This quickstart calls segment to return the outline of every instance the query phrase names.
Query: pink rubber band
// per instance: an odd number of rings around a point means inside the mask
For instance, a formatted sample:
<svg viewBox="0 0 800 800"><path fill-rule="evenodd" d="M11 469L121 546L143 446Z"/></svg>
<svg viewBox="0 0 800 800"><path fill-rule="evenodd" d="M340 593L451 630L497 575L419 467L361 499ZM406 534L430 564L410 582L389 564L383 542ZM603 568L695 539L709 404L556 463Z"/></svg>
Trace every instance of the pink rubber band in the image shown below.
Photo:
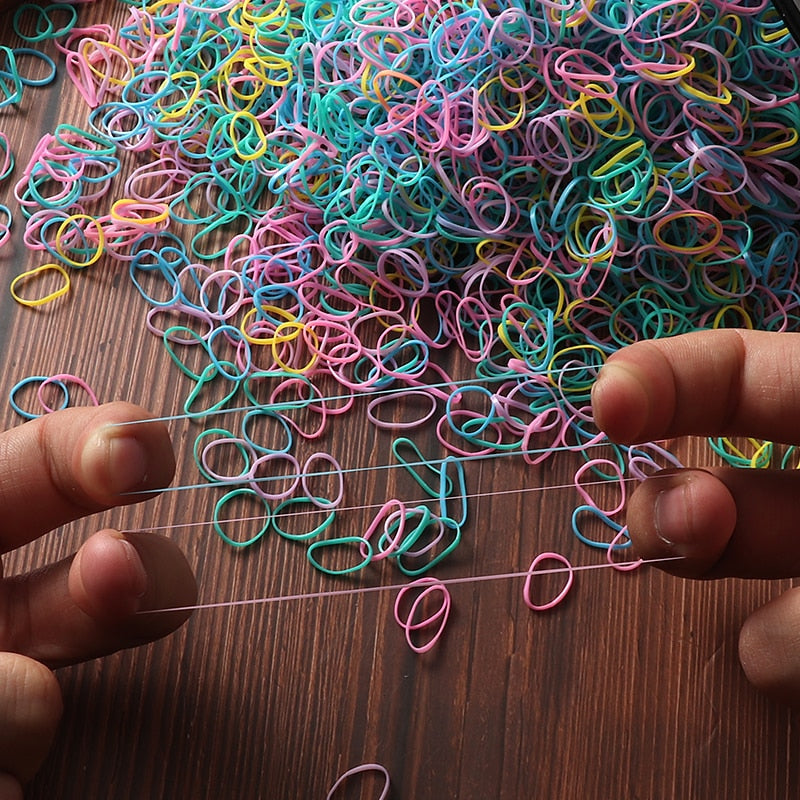
<svg viewBox="0 0 800 800"><path fill-rule="evenodd" d="M410 648L417 654L423 654L432 649L441 637L449 615L451 606L451 600L449 591L446 586L436 579L431 577L423 577L411 583L399 591L394 606L394 616L396 621L404 631L406 640ZM416 621L417 615L426 599L436 592L440 592L441 596L441 604L435 611ZM435 631L427 641L421 645L415 644L411 637L414 632L423 630L435 626ZM407 615L403 618L401 614L401 607L408 593L422 589L413 601Z"/></svg>
<svg viewBox="0 0 800 800"><path fill-rule="evenodd" d="M564 600L573 585L574 575L571 563L563 555L552 552L546 552L538 554L529 566L523 590L523 600L530 609L537 611L545 611L554 608ZM531 585L537 565L546 560L554 560L567 567L567 577L565 585L553 599L543 604L534 603L530 598Z"/></svg>

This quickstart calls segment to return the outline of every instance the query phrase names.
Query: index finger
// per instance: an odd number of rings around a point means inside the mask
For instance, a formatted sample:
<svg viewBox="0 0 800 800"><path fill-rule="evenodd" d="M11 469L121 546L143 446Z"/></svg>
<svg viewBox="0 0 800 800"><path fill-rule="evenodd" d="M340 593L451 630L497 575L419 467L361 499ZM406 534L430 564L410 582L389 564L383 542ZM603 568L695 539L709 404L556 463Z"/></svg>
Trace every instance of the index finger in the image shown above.
<svg viewBox="0 0 800 800"><path fill-rule="evenodd" d="M148 496L139 493L162 488L171 482L175 464L168 432L162 424L153 422L130 426L115 426L115 423L146 419L148 414L143 408L126 403L113 403L97 407L68 409L50 414L0 434L0 554L20 546L55 528L75 519L115 506L141 501Z"/></svg>
<svg viewBox="0 0 800 800"><path fill-rule="evenodd" d="M787 443L800 443L800 334L741 330L715 330L697 332L665 339L635 343L613 354L602 368L592 392L592 405L596 423L612 440L625 445L690 434L714 436L740 434Z"/></svg>

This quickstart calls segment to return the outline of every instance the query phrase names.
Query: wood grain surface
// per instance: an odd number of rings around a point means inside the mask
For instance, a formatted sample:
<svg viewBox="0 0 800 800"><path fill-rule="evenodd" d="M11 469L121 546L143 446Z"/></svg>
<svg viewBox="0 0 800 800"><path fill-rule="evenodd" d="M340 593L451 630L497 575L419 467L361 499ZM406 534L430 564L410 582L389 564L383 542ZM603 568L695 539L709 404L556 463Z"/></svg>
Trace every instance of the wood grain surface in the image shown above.
<svg viewBox="0 0 800 800"><path fill-rule="evenodd" d="M321 800L342 771L375 760L390 771L393 800L664 799L788 800L800 794L797 716L757 696L737 664L737 631L748 613L787 587L788 582L689 583L650 569L631 574L603 571L578 574L569 600L553 612L536 614L524 607L521 580L454 586L452 616L440 645L421 657L410 651L392 617L392 592L199 611L179 633L156 644L59 671L66 707L56 745L28 792L30 800ZM190 385L170 364L159 341L144 331L145 307L121 266L105 261L74 275L70 295L38 311L14 304L7 289L13 276L42 262L21 245L21 224L0 256L0 397L25 376L70 372L85 378L102 400L131 399L159 414L177 411ZM401 577L387 566L366 578L336 581L311 571L300 548L273 535L241 553L223 545L207 524L219 491L169 492L151 503L71 525L5 558L7 573L30 570L70 554L91 531L101 527L179 526L166 531L183 547L198 576L202 601L228 600L394 582ZM568 525L577 497L573 489L544 489L570 483L577 462L565 455L534 469L511 457L469 465L467 491L486 494L471 502L463 546L439 573L440 578L524 570L539 551L555 550L582 564L601 559L574 540ZM64 120L83 125L88 112L61 69L56 85L27 92L19 108L0 111L0 126L12 143L20 171L39 136ZM348 467L389 463L390 435L366 425L362 412L340 417L315 449L329 449ZM393 495L419 496L398 471L366 470L347 479L347 503L378 503ZM190 454L197 423L171 423L179 464L177 484L198 481ZM111 0L80 8L81 20L119 23L125 7ZM376 798L379 782L367 776L340 797ZM339 523L342 533L357 533L368 522L368 512L352 512ZM433 455L441 454L432 431L420 431L414 441ZM0 415L6 427L20 423L3 401ZM0 43L15 45L8 17ZM444 353L446 366L463 371L454 353ZM8 181L2 196L15 207Z"/></svg>

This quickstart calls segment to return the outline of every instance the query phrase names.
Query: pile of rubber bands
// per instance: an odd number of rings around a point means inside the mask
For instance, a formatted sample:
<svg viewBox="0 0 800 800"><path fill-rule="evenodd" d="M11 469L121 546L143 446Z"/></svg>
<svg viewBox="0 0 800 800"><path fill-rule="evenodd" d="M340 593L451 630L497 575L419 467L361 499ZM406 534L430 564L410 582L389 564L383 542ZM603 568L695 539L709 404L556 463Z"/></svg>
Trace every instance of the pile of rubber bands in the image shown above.
<svg viewBox="0 0 800 800"><path fill-rule="evenodd" d="M462 459L493 453L517 453L534 464L565 448L583 453L590 474L619 482L622 501L615 509L599 508L586 488L572 523L577 536L593 546L608 548L580 532L586 515L604 520L619 545L625 477L674 458L658 447L616 448L609 458L594 459L587 445L598 442L587 401L592 380L608 354L631 341L726 325L788 330L800 321L797 266L800 207L798 49L770 4L707 0L258 0L158 0L131 4L125 25L81 28L61 5L18 12L15 22L23 37L55 38L71 78L91 109L85 130L62 124L43 138L15 187L28 245L65 284L44 299L25 296L27 274L11 287L20 301L35 304L63 295L75 270L122 262L149 307L146 325L193 384L184 410L199 419L229 404L251 406L241 430L214 428L199 435L195 453L202 475L233 486L214 512L244 492L263 504L266 523L242 541L217 531L233 545L252 544L278 523L285 508L303 505L331 512L322 526L292 537L310 542L309 559L320 568L323 548L355 545L357 568L388 557L414 576L432 567L458 543L465 520ZM446 458L407 457L409 468L438 506L410 506L394 498L377 513L369 536L324 538L345 491L319 498L304 479L334 457L318 453L310 469L292 456L295 437L314 439L361 394L372 396L368 421L381 426L381 404L409 389L427 401ZM474 381L458 384L437 362L437 352L454 346L474 365ZM297 480L280 493L257 479L281 459L290 459ZM209 448L229 448L242 468L221 476L210 468ZM280 445L251 435L250 427L268 417L282 433ZM733 460L764 463L766 442L750 457L723 440L716 447ZM315 412L319 427L304 431L288 412ZM120 175L120 151L138 153L137 168ZM414 441L404 437L394 449L408 453Z"/></svg>

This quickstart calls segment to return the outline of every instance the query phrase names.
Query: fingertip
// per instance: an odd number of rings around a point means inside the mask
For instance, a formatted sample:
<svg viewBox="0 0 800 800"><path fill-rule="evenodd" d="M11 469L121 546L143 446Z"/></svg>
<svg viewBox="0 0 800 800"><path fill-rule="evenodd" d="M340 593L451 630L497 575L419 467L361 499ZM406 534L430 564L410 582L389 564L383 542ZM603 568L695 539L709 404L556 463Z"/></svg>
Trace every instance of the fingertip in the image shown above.
<svg viewBox="0 0 800 800"><path fill-rule="evenodd" d="M9 774L22 783L27 782L35 773L46 755L60 720L63 708L60 688L54 675L47 667L35 660L18 654L0 652L0 760L0 772ZM12 787L12 781L5 782Z"/></svg>
<svg viewBox="0 0 800 800"><path fill-rule="evenodd" d="M71 597L79 608L96 620L115 620L129 617L137 611L148 586L148 576L137 550L122 534L111 530L99 532L86 541L76 554L69 571L68 584Z"/></svg>
<svg viewBox="0 0 800 800"><path fill-rule="evenodd" d="M116 531L107 530L99 532L86 541L76 555L70 568L68 580L69 590L74 603L87 615L103 626L113 626L117 634L125 639L126 646L153 640L170 633L188 619L190 611L153 615L140 615L139 611L190 606L196 601L197 587L193 572L181 550L171 540L152 534L122 534Z"/></svg>
<svg viewBox="0 0 800 800"><path fill-rule="evenodd" d="M145 421L149 415L143 408L126 403L115 403L106 406L102 424L96 424L86 438L80 453L80 470L87 493L101 505L106 506L141 500L141 493L158 490L170 485L175 469L174 454L167 429L162 423Z"/></svg>
<svg viewBox="0 0 800 800"><path fill-rule="evenodd" d="M776 700L795 707L800 706L800 589L791 589L753 613L745 622L741 630L739 640L739 659L748 680L760 691Z"/></svg>
<svg viewBox="0 0 800 800"><path fill-rule="evenodd" d="M664 569L679 575L695 577L704 577L724 554L736 526L737 513L735 500L724 483L711 473L700 469L666 470L645 481L633 494L628 504L627 521L629 532L637 553L646 559L681 556L683 560L669 563Z"/></svg>
<svg viewBox="0 0 800 800"><path fill-rule="evenodd" d="M650 400L648 392L637 371L630 368L622 361L609 361L602 368L591 392L591 402L595 423L611 440L623 444L627 444L637 442L650 414Z"/></svg>
<svg viewBox="0 0 800 800"><path fill-rule="evenodd" d="M0 773L0 800L23 800L23 791L21 783L13 776L7 773Z"/></svg>

